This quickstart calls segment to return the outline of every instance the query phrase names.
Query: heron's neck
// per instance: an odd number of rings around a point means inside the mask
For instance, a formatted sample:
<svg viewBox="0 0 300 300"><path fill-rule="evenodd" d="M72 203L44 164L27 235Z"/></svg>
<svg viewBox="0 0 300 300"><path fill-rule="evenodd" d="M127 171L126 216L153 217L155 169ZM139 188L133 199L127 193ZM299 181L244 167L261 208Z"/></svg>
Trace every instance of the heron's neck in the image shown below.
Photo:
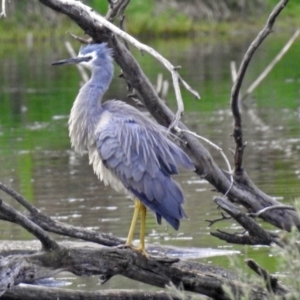
<svg viewBox="0 0 300 300"><path fill-rule="evenodd" d="M72 108L69 121L69 135L71 139L71 143L77 152L82 153L86 151L94 142L94 134L96 126L101 116L103 109L101 105L102 97L108 88L113 76L113 69L112 65L105 68L97 68L93 69L92 75L89 81L80 89Z"/></svg>

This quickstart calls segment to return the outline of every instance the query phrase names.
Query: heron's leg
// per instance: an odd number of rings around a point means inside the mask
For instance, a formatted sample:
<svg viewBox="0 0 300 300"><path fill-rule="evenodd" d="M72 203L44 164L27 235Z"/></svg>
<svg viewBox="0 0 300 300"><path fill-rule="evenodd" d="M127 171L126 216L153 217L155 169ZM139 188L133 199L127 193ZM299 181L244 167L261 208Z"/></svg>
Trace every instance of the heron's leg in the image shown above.
<svg viewBox="0 0 300 300"><path fill-rule="evenodd" d="M139 252L140 251L147 256L148 256L145 250L145 236L146 220L147 208L141 202L140 204L141 220L140 237L140 244L138 248Z"/></svg>
<svg viewBox="0 0 300 300"><path fill-rule="evenodd" d="M131 224L127 238L125 245L128 246L132 246L132 243L134 232L136 225L137 220L141 207L142 204L139 199L136 198L135 200L134 198L135 204L134 212Z"/></svg>

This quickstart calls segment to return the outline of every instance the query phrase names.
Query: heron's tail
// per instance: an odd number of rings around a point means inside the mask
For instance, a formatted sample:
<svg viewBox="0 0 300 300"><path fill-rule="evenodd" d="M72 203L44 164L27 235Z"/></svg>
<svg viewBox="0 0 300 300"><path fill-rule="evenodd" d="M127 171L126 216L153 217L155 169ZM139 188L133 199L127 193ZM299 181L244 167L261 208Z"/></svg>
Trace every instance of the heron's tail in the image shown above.
<svg viewBox="0 0 300 300"><path fill-rule="evenodd" d="M157 222L161 225L161 218L163 218L176 230L178 230L180 225L180 220L187 216L183 209L182 205L184 201L184 198L182 190L178 183L168 176L164 176L161 174L160 178L156 178L152 179L153 199L149 199L146 194L132 189L131 190L141 201L144 205L152 210L156 213Z"/></svg>

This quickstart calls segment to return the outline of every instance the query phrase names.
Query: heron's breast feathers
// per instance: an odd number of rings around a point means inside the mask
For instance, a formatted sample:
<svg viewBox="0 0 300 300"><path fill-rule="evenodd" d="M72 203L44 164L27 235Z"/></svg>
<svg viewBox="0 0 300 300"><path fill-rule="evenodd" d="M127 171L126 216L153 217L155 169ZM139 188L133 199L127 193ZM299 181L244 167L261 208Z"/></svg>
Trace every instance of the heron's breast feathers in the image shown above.
<svg viewBox="0 0 300 300"><path fill-rule="evenodd" d="M95 173L99 178L106 185L111 185L116 191L128 193L128 191L124 186L120 180L108 169L104 166L103 162L96 147L91 147L88 152L89 156L89 162L93 167Z"/></svg>

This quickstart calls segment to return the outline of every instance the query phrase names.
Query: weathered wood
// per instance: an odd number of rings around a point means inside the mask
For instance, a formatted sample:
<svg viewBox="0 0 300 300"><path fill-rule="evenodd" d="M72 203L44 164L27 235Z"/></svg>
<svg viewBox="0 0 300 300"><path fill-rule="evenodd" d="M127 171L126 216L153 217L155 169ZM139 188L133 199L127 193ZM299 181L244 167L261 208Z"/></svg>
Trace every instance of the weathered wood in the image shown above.
<svg viewBox="0 0 300 300"><path fill-rule="evenodd" d="M265 269L258 265L255 261L251 259L246 259L246 264L257 274L261 277L262 277L265 282L267 289L272 293L278 294L283 296L289 292L289 290L284 286L282 286L278 279L274 276L268 273Z"/></svg>
<svg viewBox="0 0 300 300"><path fill-rule="evenodd" d="M283 248L284 245L277 234L269 232L265 230L252 218L248 216L233 204L226 199L222 198L216 197L214 201L215 201L217 205L225 211L241 225L246 231L245 233L241 234L232 234L221 231L211 232L211 236L212 235L226 241L226 242L236 244L261 245L266 245L270 246L273 242Z"/></svg>
<svg viewBox="0 0 300 300"><path fill-rule="evenodd" d="M159 291L155 292L135 290L114 290L112 289L108 290L91 292L89 291L75 291L66 289L46 287L36 286L31 286L16 286L6 292L1 298L1 300L52 300L56 299L63 300L100 300L98 299L105 300L180 300L191 299L191 297L186 296L178 296L171 292Z"/></svg>
<svg viewBox="0 0 300 300"><path fill-rule="evenodd" d="M0 199L0 212L10 219L10 221L18 224L37 237L41 242L43 246L46 250L56 249L58 246L55 240L54 240L43 230L33 222L10 206L2 201L2 199Z"/></svg>
<svg viewBox="0 0 300 300"><path fill-rule="evenodd" d="M119 274L132 279L160 287L164 287L172 283L176 286L181 286L184 290L199 293L215 299L229 299L224 290L224 285L228 286L234 293L242 295L244 289L253 289L253 299L267 299L267 292L263 287L253 286L239 282L230 272L223 270L216 275L215 268L208 265L197 263L180 261L174 264L162 263L162 259L157 260L153 258L148 259L142 255L130 249L121 249L108 247L91 248L84 246L82 247L60 247L59 249L37 253L32 255L14 256L5 257L0 259L0 288L3 293L12 286L21 282L26 283L33 283L38 279L52 276L57 273L64 271L68 271L79 276L84 276L99 275L101 283L104 283L114 276ZM7 270L10 270L9 282L5 273ZM256 298L258 289L260 292L260 298Z"/></svg>

